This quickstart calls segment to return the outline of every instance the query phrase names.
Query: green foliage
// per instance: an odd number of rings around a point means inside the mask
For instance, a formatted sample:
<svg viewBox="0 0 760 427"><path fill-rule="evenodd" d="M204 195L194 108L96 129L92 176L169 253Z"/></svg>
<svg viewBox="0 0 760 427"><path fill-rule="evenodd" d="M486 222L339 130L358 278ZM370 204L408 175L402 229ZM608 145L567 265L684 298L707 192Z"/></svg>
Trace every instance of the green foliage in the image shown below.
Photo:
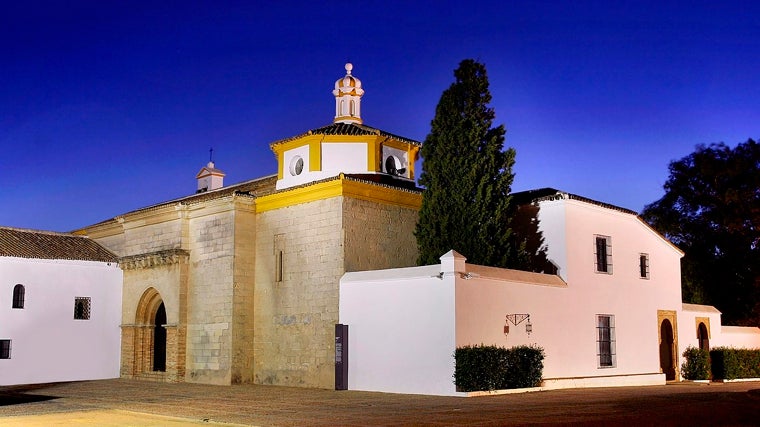
<svg viewBox="0 0 760 427"><path fill-rule="evenodd" d="M495 116L493 109L487 105L492 101L484 64L468 59L461 62L455 72L455 82L443 93L437 106L435 116L431 123L431 131L422 145L423 171L418 182L426 188L415 232L419 249L419 265L438 263L440 256L452 249L466 256L470 263L502 267L511 266L511 260L517 259L519 250L511 245L508 210L511 188L514 177L512 170L516 152L511 148L504 150L505 130L503 125L492 127Z"/></svg>
<svg viewBox="0 0 760 427"><path fill-rule="evenodd" d="M685 379L690 380L706 380L710 379L710 356L708 351L706 350L689 346L684 352L683 355L685 362L682 367L682 374Z"/></svg>
<svg viewBox="0 0 760 427"><path fill-rule="evenodd" d="M530 346L519 346L508 349L502 347L479 345L481 346L468 346L457 348L454 355L455 359L455 367L454 380L458 391L478 391L534 387L540 384L542 376L544 353L542 348Z"/></svg>
<svg viewBox="0 0 760 427"><path fill-rule="evenodd" d="M728 380L740 378L760 378L760 349L739 349L721 347L710 350L711 367L712 373L714 379L724 379Z"/></svg>
<svg viewBox="0 0 760 427"><path fill-rule="evenodd" d="M647 206L642 214L645 219L685 252L682 264L682 283L684 300L688 302L715 305L723 314L723 320L730 324L760 325L760 190L760 144L750 139L732 149L723 143L697 147L695 152L669 165L670 176L664 187L666 192L661 199Z"/></svg>

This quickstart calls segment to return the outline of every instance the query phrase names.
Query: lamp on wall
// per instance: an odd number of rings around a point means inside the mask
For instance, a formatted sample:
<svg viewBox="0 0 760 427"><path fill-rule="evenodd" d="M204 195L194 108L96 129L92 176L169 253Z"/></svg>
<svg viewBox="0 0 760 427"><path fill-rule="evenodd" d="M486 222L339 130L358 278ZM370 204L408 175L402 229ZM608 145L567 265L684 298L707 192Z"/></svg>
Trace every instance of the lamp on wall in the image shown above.
<svg viewBox="0 0 760 427"><path fill-rule="evenodd" d="M525 328L527 334L529 335L533 332L532 324L530 321L530 314L506 314L506 320L504 328L504 332L505 336L509 333L509 322L516 326L523 322L527 320Z"/></svg>

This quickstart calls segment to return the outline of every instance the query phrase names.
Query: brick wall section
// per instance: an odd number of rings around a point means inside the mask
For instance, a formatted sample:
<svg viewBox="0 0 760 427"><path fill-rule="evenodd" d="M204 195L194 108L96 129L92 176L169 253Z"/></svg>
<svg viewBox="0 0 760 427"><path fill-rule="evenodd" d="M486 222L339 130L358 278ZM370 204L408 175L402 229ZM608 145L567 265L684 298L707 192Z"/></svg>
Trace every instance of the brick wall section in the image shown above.
<svg viewBox="0 0 760 427"><path fill-rule="evenodd" d="M343 225L345 233L345 272L416 266L418 251L414 231L418 217L418 210L351 198L345 198L343 205Z"/></svg>
<svg viewBox="0 0 760 427"><path fill-rule="evenodd" d="M254 379L255 383L311 387L330 388L334 387L334 326L338 318L338 282L344 271L343 262L342 196L300 204L258 214L256 237L256 279L254 320ZM283 282L275 282L274 235L281 235L280 245L283 249Z"/></svg>

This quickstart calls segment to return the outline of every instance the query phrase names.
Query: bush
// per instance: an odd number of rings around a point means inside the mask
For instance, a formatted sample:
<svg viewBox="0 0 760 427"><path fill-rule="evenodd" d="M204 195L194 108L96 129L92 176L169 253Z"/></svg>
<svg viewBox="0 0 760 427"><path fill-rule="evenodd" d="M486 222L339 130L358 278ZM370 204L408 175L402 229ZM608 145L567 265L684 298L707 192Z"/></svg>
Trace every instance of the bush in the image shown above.
<svg viewBox="0 0 760 427"><path fill-rule="evenodd" d="M685 359L682 369L682 374L685 379L690 380L706 380L710 378L710 355L707 350L696 348L690 346L684 351L683 356Z"/></svg>
<svg viewBox="0 0 760 427"><path fill-rule="evenodd" d="M731 348L719 347L711 350L710 354L712 375L714 379L724 379L728 380L740 378L760 378L760 349L737 349Z"/></svg>
<svg viewBox="0 0 760 427"><path fill-rule="evenodd" d="M529 346L521 346L508 349L502 347L479 345L481 346L468 346L457 348L454 355L455 363L454 381L458 391L476 391L515 388L534 387L540 384L542 376L544 353L542 348Z"/></svg>

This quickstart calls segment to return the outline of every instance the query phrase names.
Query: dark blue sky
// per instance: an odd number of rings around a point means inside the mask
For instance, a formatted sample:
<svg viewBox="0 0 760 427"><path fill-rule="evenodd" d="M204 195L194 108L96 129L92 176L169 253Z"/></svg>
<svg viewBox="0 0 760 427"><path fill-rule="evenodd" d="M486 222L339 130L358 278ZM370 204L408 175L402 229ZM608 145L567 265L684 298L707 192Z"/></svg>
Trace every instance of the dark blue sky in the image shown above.
<svg viewBox="0 0 760 427"><path fill-rule="evenodd" d="M334 114L333 83L344 74L343 64L349 59L366 90L361 111L365 124L422 141L426 136L440 95L453 81L453 71L462 59L474 58L487 65L497 122L507 127L507 145L517 149L515 191L550 186L635 210L661 197L669 161L688 155L697 144L723 141L732 145L760 136L760 7L757 2L509 2L370 1L366 2L243 2L25 1L0 4L0 147L3 163L0 196L0 225L67 231L138 208L195 192L195 174L208 160L208 149L213 146L216 165L227 173L227 185L276 172L276 163L268 143L331 123Z"/></svg>

